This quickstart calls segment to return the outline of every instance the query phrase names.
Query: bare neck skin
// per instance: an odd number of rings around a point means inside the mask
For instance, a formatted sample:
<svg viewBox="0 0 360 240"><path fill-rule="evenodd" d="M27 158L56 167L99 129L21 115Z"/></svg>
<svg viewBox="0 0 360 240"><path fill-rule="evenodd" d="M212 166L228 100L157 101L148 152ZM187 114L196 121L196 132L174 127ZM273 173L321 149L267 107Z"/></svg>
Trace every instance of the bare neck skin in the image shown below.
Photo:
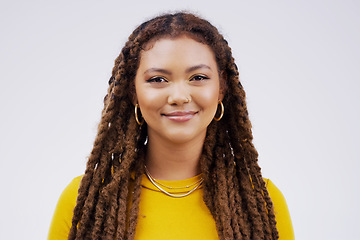
<svg viewBox="0 0 360 240"><path fill-rule="evenodd" d="M199 161L202 151L205 135L202 135L190 141L183 143L174 143L157 137L149 138L146 160L146 164L147 168L153 177L159 180L173 181L187 179L195 176L201 173Z"/></svg>

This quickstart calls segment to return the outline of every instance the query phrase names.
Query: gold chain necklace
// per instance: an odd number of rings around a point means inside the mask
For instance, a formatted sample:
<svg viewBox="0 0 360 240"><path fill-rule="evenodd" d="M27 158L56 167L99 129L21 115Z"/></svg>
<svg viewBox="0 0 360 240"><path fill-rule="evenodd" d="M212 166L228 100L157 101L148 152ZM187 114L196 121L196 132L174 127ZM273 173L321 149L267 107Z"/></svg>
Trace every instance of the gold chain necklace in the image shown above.
<svg viewBox="0 0 360 240"><path fill-rule="evenodd" d="M183 187L173 187L165 185L158 181L153 177L152 176L149 172L150 171L146 171L150 174L149 175L154 182L159 185L166 188L174 190L183 189L189 188L196 185L202 181L203 180L202 178L195 182L189 185L187 185Z"/></svg>
<svg viewBox="0 0 360 240"><path fill-rule="evenodd" d="M193 192L200 187L203 182L203 178L202 178L196 182L190 185L188 185L184 187L169 187L160 183L154 178L152 177L150 173L147 169L145 165L144 164L145 172L146 174L151 183L162 192L167 195L171 197L177 198L181 198L189 195ZM188 188L192 186L196 185L195 187L186 193L184 194L172 194L168 192L158 185L161 185L170 189L181 189Z"/></svg>

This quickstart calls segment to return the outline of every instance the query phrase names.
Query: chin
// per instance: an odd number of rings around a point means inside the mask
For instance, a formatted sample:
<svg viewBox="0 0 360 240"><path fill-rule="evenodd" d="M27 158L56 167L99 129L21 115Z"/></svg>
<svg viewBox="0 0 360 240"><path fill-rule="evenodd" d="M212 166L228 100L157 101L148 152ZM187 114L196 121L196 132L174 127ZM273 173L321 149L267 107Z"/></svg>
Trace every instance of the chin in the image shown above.
<svg viewBox="0 0 360 240"><path fill-rule="evenodd" d="M206 134L206 131L203 133L194 134L193 130L192 132L187 134L186 132L182 131L174 133L168 136L168 140L173 143L180 144L188 143L196 141L197 139L201 139L203 140Z"/></svg>

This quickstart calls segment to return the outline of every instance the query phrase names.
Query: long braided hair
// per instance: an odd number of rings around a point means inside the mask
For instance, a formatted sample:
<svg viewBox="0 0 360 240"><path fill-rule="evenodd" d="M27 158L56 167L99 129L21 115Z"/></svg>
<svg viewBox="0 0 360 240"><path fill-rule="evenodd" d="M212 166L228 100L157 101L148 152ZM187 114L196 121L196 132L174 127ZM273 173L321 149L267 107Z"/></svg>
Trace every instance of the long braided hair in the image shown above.
<svg viewBox="0 0 360 240"><path fill-rule="evenodd" d="M134 106L132 100L135 93L134 81L142 50L150 40L156 40L165 37L175 38L182 35L186 35L209 46L214 52L219 72L222 76L226 91L223 101L225 113L221 121L211 123L208 128L200 161L201 168L204 178L204 201L215 220L219 239L278 239L273 205L261 174L257 161L258 155L252 143L253 138L245 100L245 92L239 80L238 70L227 42L214 26L207 21L189 13L179 12L174 14L165 14L145 22L134 30L116 60L109 83L108 92L104 100L104 107L93 149L87 163L86 170L80 185L69 235L69 239L133 239L135 231L139 206L147 132L146 123L141 126L137 125L133 113Z"/></svg>

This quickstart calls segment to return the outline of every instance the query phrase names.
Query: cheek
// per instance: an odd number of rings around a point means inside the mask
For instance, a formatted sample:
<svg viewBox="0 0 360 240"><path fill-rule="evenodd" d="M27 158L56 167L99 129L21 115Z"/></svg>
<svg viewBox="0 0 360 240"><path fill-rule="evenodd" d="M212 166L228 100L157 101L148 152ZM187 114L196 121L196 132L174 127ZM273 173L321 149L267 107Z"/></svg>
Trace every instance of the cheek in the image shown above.
<svg viewBox="0 0 360 240"><path fill-rule="evenodd" d="M147 104L149 100L150 101L155 97L152 93L151 89L147 88L146 86L143 82L143 80L135 78L135 94L137 102L140 106L141 108Z"/></svg>
<svg viewBox="0 0 360 240"><path fill-rule="evenodd" d="M215 86L210 88L201 89L198 94L199 103L206 105L206 107L211 108L215 108L215 110L218 103L219 95L219 88Z"/></svg>
<svg viewBox="0 0 360 240"><path fill-rule="evenodd" d="M164 105L164 98L162 94L159 94L159 92L153 89L152 89L141 88L137 89L137 99L138 103L140 106L141 113L146 122L147 121L159 113L159 109Z"/></svg>
<svg viewBox="0 0 360 240"><path fill-rule="evenodd" d="M148 90L143 89L137 92L137 96L140 106L144 105L153 105L158 103L164 98L162 94L158 91L155 91L151 89L146 89Z"/></svg>

